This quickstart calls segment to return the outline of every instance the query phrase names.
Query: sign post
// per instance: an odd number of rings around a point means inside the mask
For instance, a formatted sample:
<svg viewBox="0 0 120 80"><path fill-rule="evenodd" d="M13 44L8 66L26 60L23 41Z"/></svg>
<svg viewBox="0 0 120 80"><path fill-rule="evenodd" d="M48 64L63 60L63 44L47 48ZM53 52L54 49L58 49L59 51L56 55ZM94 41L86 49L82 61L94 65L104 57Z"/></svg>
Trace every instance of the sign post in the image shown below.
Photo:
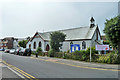
<svg viewBox="0 0 120 80"><path fill-rule="evenodd" d="M90 63L91 61L91 44L90 46Z"/></svg>

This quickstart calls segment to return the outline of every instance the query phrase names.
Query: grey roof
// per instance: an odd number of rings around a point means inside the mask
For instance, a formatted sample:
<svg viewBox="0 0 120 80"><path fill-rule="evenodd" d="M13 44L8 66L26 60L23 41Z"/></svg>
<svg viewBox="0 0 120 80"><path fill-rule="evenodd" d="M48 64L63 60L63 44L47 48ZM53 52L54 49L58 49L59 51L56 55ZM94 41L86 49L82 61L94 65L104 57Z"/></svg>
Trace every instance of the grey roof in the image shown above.
<svg viewBox="0 0 120 80"><path fill-rule="evenodd" d="M84 27L74 28L70 29L60 30L59 31L64 33L65 35L66 33L66 39L64 40L74 40L87 39L92 39L92 35L93 36L95 31L97 27L98 26L96 26L92 28L88 27ZM55 32L53 31L49 32L39 33L40 36L45 40L50 40L50 33Z"/></svg>

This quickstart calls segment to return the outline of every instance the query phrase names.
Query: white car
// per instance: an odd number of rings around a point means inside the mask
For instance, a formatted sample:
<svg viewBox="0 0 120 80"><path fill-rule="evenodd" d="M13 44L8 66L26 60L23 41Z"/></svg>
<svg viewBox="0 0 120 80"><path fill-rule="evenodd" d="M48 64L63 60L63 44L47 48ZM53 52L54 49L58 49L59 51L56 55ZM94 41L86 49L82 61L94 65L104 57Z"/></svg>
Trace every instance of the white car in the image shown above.
<svg viewBox="0 0 120 80"><path fill-rule="evenodd" d="M15 53L15 49L10 49L10 54L14 54Z"/></svg>

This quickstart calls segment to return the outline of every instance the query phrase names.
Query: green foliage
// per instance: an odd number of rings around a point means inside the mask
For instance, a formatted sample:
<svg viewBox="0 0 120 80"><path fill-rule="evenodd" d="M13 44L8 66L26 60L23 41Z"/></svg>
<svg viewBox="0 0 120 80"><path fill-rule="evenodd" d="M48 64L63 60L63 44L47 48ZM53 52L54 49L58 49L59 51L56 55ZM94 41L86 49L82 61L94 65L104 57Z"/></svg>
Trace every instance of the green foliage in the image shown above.
<svg viewBox="0 0 120 80"><path fill-rule="evenodd" d="M42 50L39 46L36 51L37 52L42 52Z"/></svg>
<svg viewBox="0 0 120 80"><path fill-rule="evenodd" d="M116 16L118 17L115 17L109 20L106 20L105 25L104 32L106 35L106 37L110 43L113 47L117 47L119 42L120 42L120 16Z"/></svg>
<svg viewBox="0 0 120 80"><path fill-rule="evenodd" d="M65 53L64 55L64 59L72 59L72 54L70 53Z"/></svg>
<svg viewBox="0 0 120 80"><path fill-rule="evenodd" d="M38 54L38 55L43 56L44 56L44 53L43 53L41 48L39 46L36 51Z"/></svg>
<svg viewBox="0 0 120 80"><path fill-rule="evenodd" d="M98 51L96 51L95 47L91 47L91 50L92 53L91 53L93 57L95 54L98 54ZM86 52L89 53L90 53L90 47L88 48L87 48Z"/></svg>
<svg viewBox="0 0 120 80"><path fill-rule="evenodd" d="M86 52L84 51L76 51L72 53L72 58L76 60L82 60L82 55Z"/></svg>
<svg viewBox="0 0 120 80"><path fill-rule="evenodd" d="M48 56L50 57L54 57L54 56L56 52L55 50L51 49L48 51Z"/></svg>
<svg viewBox="0 0 120 80"><path fill-rule="evenodd" d="M56 32L52 32L50 35L50 41L51 49L56 50L54 51L59 52L59 47L63 46L59 43L62 42L65 40L66 35L65 34L61 32L55 31Z"/></svg>
<svg viewBox="0 0 120 80"><path fill-rule="evenodd" d="M117 54L111 52L111 53L104 55L99 55L99 59L98 57L97 62L103 63L114 64L120 64L120 59L119 61L120 56Z"/></svg>
<svg viewBox="0 0 120 80"><path fill-rule="evenodd" d="M36 55L36 51L32 51L32 54L35 55Z"/></svg>
<svg viewBox="0 0 120 80"><path fill-rule="evenodd" d="M103 44L110 44L108 40L104 41L103 40Z"/></svg>
<svg viewBox="0 0 120 80"><path fill-rule="evenodd" d="M62 52L56 52L54 55L54 57L63 58L64 57L64 53Z"/></svg>
<svg viewBox="0 0 120 80"><path fill-rule="evenodd" d="M21 47L26 48L26 43L27 45L28 40L21 40L23 41L19 41L18 43L20 46Z"/></svg>
<svg viewBox="0 0 120 80"><path fill-rule="evenodd" d="M70 50L67 50L67 53L70 53Z"/></svg>

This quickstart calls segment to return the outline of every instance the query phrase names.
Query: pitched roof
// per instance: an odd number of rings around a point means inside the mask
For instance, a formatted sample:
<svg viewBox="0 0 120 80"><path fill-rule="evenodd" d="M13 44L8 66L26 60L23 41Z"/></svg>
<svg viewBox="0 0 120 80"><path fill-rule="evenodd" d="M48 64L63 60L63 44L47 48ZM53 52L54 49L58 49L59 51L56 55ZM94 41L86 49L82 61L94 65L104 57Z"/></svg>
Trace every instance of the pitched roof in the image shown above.
<svg viewBox="0 0 120 80"><path fill-rule="evenodd" d="M66 33L66 39L64 40L74 40L87 39L92 39L93 36L95 31L97 28L97 26L96 26L92 28L88 27L82 27L69 29L61 30L57 30L64 33L65 35ZM38 32L38 33L44 40L48 40L49 42L50 38L50 33L55 32L53 31L49 31L51 32L46 32L42 33Z"/></svg>

